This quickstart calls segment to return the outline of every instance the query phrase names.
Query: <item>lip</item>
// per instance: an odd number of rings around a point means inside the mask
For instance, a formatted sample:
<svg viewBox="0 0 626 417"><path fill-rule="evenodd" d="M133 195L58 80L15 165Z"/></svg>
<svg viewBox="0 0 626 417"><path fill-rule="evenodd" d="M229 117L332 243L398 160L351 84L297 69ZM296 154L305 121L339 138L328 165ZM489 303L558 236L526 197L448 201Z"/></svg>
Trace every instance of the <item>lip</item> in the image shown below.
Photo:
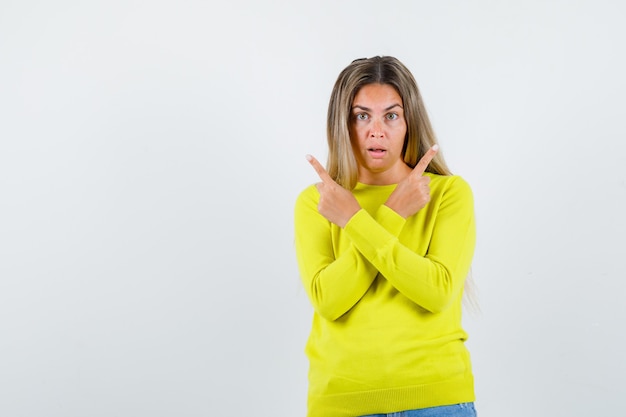
<svg viewBox="0 0 626 417"><path fill-rule="evenodd" d="M383 158L386 154L387 150L381 147L372 147L367 149L367 152L372 158L377 159Z"/></svg>

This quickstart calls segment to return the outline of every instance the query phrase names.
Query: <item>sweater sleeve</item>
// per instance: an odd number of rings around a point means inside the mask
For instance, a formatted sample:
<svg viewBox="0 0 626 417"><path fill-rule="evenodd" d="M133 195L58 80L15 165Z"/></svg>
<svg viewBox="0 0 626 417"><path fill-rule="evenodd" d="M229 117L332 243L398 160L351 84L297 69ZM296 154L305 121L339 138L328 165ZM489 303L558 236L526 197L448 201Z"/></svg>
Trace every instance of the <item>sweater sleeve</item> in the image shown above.
<svg viewBox="0 0 626 417"><path fill-rule="evenodd" d="M319 192L312 186L303 191L296 201L294 217L295 221L295 244L298 267L305 289L315 311L327 320L336 320L350 310L368 290L379 271L357 250L354 244L350 243L348 249L336 255L332 237L332 229L338 227L330 222L318 212ZM372 219L378 226L391 234L399 234L406 220L387 207L380 209ZM359 213L366 212L362 208Z"/></svg>
<svg viewBox="0 0 626 417"><path fill-rule="evenodd" d="M448 177L441 196L423 209L429 212L428 229L433 231L412 231L410 235L420 239L430 239L426 244L427 252L423 255L402 244L398 237L387 230L365 212L358 212L348 223L344 229L357 249L397 290L417 304L431 312L444 311L462 290L465 278L469 270L475 246L475 228L472 192L468 184L459 177Z"/></svg>

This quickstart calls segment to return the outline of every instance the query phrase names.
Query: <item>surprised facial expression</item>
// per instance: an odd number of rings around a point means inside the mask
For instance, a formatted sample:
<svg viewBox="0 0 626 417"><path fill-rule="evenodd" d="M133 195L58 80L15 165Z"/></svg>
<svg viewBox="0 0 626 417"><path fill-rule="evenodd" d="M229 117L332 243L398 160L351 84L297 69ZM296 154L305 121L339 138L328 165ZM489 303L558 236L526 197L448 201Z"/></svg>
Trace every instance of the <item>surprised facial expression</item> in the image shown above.
<svg viewBox="0 0 626 417"><path fill-rule="evenodd" d="M358 165L359 181L368 184L391 184L399 182L410 170L401 157L407 130L407 125L404 117L403 102L395 88L387 84L369 84L362 87L355 96L352 105L350 123L350 136L353 149Z"/></svg>

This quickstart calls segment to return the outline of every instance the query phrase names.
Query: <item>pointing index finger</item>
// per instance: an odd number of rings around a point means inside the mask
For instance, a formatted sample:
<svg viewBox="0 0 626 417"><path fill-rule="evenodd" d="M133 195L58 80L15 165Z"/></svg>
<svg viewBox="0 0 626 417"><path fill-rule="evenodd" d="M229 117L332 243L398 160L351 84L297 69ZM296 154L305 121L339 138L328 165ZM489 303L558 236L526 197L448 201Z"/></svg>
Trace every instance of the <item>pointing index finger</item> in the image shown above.
<svg viewBox="0 0 626 417"><path fill-rule="evenodd" d="M439 146L435 144L425 153L413 170L413 173L420 176L423 175L429 164L432 160L436 154L439 148Z"/></svg>
<svg viewBox="0 0 626 417"><path fill-rule="evenodd" d="M319 177L322 181L324 183L330 183L335 181L330 177L330 176L325 169L319 162L318 160L311 155L306 155L306 158L317 173Z"/></svg>

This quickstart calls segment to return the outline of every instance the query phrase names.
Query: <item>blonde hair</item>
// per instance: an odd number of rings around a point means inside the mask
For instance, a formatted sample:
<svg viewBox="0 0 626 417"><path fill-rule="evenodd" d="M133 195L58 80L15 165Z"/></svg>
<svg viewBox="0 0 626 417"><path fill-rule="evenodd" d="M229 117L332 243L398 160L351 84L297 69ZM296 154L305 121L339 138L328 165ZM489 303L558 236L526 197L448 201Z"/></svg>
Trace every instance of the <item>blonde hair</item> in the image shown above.
<svg viewBox="0 0 626 417"><path fill-rule="evenodd" d="M358 180L358 170L350 139L349 126L352 105L355 95L363 86L376 83L390 85L396 90L402 99L407 128L404 148L402 153L405 164L413 168L428 149L438 142L435 135L415 79L409 70L396 58L389 56L374 56L376 57L355 60L340 73L332 91L328 109L327 122L327 137L329 149L327 167L328 174L339 184L349 190L354 188ZM434 174L451 175L440 150L425 170Z"/></svg>
<svg viewBox="0 0 626 417"><path fill-rule="evenodd" d="M327 137L329 149L327 171L336 182L347 189L352 190L358 181L358 169L350 138L349 127L352 106L355 95L363 86L376 83L390 85L395 88L402 100L407 129L402 155L405 163L413 169L425 152L438 142L437 140L416 82L409 69L397 59L390 56L376 56L374 57L355 60L340 73L332 91L327 114ZM473 313L480 313L476 285L470 272L466 278L463 298L466 308ZM451 175L440 149L425 171L441 175Z"/></svg>

